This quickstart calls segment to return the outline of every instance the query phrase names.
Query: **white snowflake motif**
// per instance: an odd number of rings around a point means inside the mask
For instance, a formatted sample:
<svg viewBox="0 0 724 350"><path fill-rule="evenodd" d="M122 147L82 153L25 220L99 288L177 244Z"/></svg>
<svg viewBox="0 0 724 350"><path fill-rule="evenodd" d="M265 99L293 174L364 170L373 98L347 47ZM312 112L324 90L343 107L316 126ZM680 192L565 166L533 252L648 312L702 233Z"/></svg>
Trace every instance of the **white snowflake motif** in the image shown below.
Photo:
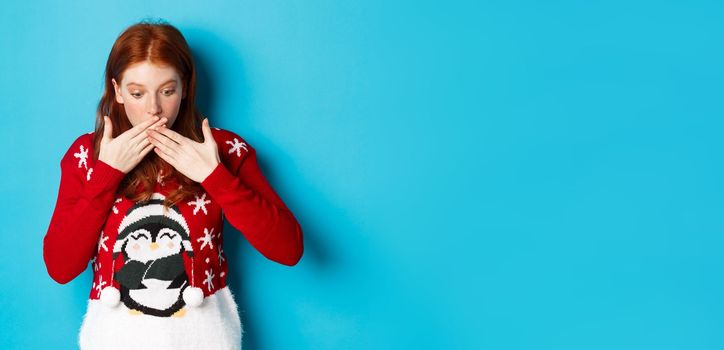
<svg viewBox="0 0 724 350"><path fill-rule="evenodd" d="M86 148L82 145L80 145L80 151L75 153L74 152L74 157L79 158L78 169L82 166L84 166L87 170L87 163L88 153L89 149Z"/></svg>
<svg viewBox="0 0 724 350"><path fill-rule="evenodd" d="M93 172L93 168L89 168L86 176L87 181L90 181L91 173Z"/></svg>
<svg viewBox="0 0 724 350"><path fill-rule="evenodd" d="M195 216L200 208L203 210L204 214L208 214L207 210L205 206L207 204L211 202L210 200L205 200L206 194L205 192L201 197L194 195L196 199L195 201L191 201L186 204L190 205L194 205L195 207L193 213Z"/></svg>
<svg viewBox="0 0 724 350"><path fill-rule="evenodd" d="M201 245L200 249L202 249L208 244L212 250L213 248L212 235L214 228L212 228L209 232L208 228L204 228L204 237L198 238L197 241L202 241L202 245Z"/></svg>
<svg viewBox="0 0 724 350"><path fill-rule="evenodd" d="M94 261L93 267L94 271L96 271L100 270L101 266L101 262L96 259Z"/></svg>
<svg viewBox="0 0 724 350"><path fill-rule="evenodd" d="M99 239L98 244L98 248L97 250L99 253L101 249L108 251L108 249L106 245L105 246L105 241L109 239L109 237L105 235L103 231L101 231L101 236Z"/></svg>
<svg viewBox="0 0 724 350"><path fill-rule="evenodd" d="M246 151L248 151L247 147L247 143L241 142L236 138L232 139L234 140L233 142L228 140L224 143L230 144L232 146L229 150L228 153L230 154L234 152L236 152L237 156L241 158L241 148L242 148Z"/></svg>
<svg viewBox="0 0 724 350"><path fill-rule="evenodd" d="M120 197L116 199L112 208L112 210L114 214L118 214L119 212L116 206L114 205L122 201L122 197L121 199Z"/></svg>
<svg viewBox="0 0 724 350"><path fill-rule="evenodd" d="M108 283L102 280L102 276L103 275L99 276L99 281L96 285L95 281L93 284L93 288L97 290L97 296L100 297L101 291L103 288L103 287Z"/></svg>
<svg viewBox="0 0 724 350"><path fill-rule="evenodd" d="M207 284L207 287L210 292L213 288L213 285L212 278L215 277L215 276L212 269L208 270L205 270L206 279L203 282L203 284Z"/></svg>
<svg viewBox="0 0 724 350"><path fill-rule="evenodd" d="M221 245L218 245L218 259L219 263L221 263L226 260L225 259L223 256L223 249Z"/></svg>

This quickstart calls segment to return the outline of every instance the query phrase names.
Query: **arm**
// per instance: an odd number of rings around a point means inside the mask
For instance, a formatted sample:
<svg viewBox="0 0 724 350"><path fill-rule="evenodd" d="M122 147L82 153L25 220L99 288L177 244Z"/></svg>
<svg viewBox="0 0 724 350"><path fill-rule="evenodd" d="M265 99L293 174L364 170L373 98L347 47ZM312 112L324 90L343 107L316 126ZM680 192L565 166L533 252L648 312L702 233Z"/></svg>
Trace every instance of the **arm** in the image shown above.
<svg viewBox="0 0 724 350"><path fill-rule="evenodd" d="M79 151L82 144L84 148L89 148L90 142L81 142L80 136L67 151L60 162L61 177L57 200L48 229L43 241L43 256L48 273L56 282L64 284L72 280L85 270L96 249L101 230L115 199L115 191L126 174L99 160L95 164L89 180L86 176L86 167L79 166L78 159L73 154ZM89 150L88 158L93 157Z"/></svg>
<svg viewBox="0 0 724 350"><path fill-rule="evenodd" d="M303 254L303 236L301 227L292 213L269 184L258 166L255 149L247 145L249 149L241 163L233 174L223 163L219 163L210 174L201 183L212 198L219 203L225 216L231 225L243 233L252 246L269 259L290 266L297 264Z"/></svg>

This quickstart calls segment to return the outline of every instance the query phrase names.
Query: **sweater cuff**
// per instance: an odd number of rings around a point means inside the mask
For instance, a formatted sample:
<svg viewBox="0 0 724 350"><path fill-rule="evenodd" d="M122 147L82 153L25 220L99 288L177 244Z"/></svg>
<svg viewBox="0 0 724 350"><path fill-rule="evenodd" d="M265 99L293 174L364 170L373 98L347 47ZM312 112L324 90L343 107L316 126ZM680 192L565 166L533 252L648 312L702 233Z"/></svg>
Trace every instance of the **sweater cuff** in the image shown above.
<svg viewBox="0 0 724 350"><path fill-rule="evenodd" d="M236 178L220 161L212 172L200 183L209 193L213 198L215 193L221 193L227 189Z"/></svg>

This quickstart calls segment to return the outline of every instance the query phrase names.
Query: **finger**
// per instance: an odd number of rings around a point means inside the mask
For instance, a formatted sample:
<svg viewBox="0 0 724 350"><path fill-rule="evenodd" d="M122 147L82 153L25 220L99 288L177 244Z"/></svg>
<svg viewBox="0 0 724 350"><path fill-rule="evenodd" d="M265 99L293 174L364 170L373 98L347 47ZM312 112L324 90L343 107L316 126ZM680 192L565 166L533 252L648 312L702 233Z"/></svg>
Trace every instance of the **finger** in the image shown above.
<svg viewBox="0 0 724 350"><path fill-rule="evenodd" d="M167 119L169 118L163 117L161 118L147 128L148 129L157 129L164 125L169 120Z"/></svg>
<svg viewBox="0 0 724 350"><path fill-rule="evenodd" d="M149 127L154 125L155 124L161 120L157 117L153 117L145 120L142 122L136 125L123 134L127 134L128 139L132 139L136 136L140 134Z"/></svg>
<svg viewBox="0 0 724 350"><path fill-rule="evenodd" d="M149 145L153 146L153 145L148 138L144 138L140 140L140 141L135 147L136 150L140 150L139 153Z"/></svg>
<svg viewBox="0 0 724 350"><path fill-rule="evenodd" d="M165 160L173 166L176 167L176 160L173 156L169 154L164 152L161 148L157 147L153 147L154 152L160 156L161 158Z"/></svg>
<svg viewBox="0 0 724 350"><path fill-rule="evenodd" d="M205 118L202 123L202 130L204 137L204 143L206 143L212 140L213 140L213 136L209 123L208 118Z"/></svg>
<svg viewBox="0 0 724 350"><path fill-rule="evenodd" d="M163 127L162 127L155 130L156 131L163 136L178 144L182 144L186 141L185 137L170 129ZM163 137L159 137L159 139L161 138Z"/></svg>
<svg viewBox="0 0 724 350"><path fill-rule="evenodd" d="M160 148L163 152L167 154L171 154L175 155L178 151L177 148L180 146L173 141L167 138L160 134L160 133L153 130L148 130L149 137L149 141L154 144L158 148Z"/></svg>
<svg viewBox="0 0 724 350"><path fill-rule="evenodd" d="M154 123L150 125L146 129L136 135L132 137L131 136L130 144L134 145L140 142L140 140L147 138L147 133L143 131L145 131L149 129L158 128L166 122L168 120L164 117Z"/></svg>
<svg viewBox="0 0 724 350"><path fill-rule="evenodd" d="M110 120L107 116L103 116L104 124L103 135L103 139L109 142L112 138L112 124Z"/></svg>
<svg viewBox="0 0 724 350"><path fill-rule="evenodd" d="M145 157L150 151L154 149L154 145L150 143L144 147L139 154L140 154L141 158Z"/></svg>
<svg viewBox="0 0 724 350"><path fill-rule="evenodd" d="M152 151L155 146L151 143L149 142L147 145L142 148L140 154L144 155L147 153Z"/></svg>

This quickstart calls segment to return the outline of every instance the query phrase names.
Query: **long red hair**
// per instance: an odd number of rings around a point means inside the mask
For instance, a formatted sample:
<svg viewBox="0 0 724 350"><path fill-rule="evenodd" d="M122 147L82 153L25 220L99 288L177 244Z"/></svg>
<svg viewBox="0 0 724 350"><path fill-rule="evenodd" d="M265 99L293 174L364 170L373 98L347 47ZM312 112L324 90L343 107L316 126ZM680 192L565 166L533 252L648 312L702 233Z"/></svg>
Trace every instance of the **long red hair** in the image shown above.
<svg viewBox="0 0 724 350"><path fill-rule="evenodd" d="M201 129L202 116L195 103L196 91L196 71L189 46L180 31L168 23L158 22L142 21L125 29L115 41L108 58L105 71L104 91L97 108L94 139L94 159L98 159L104 127L103 115L109 116L112 126L114 138L132 127L123 106L116 101L112 78L120 84L126 69L132 65L146 61L163 66L173 66L181 78L185 95L182 100L177 117L171 129L184 136L198 142L203 142L203 133ZM126 174L117 191L133 201L144 201L150 199L160 170L165 179L173 179L179 184L179 188L170 192L164 202L164 206L170 206L202 190L200 185L179 172L151 150L133 170Z"/></svg>

